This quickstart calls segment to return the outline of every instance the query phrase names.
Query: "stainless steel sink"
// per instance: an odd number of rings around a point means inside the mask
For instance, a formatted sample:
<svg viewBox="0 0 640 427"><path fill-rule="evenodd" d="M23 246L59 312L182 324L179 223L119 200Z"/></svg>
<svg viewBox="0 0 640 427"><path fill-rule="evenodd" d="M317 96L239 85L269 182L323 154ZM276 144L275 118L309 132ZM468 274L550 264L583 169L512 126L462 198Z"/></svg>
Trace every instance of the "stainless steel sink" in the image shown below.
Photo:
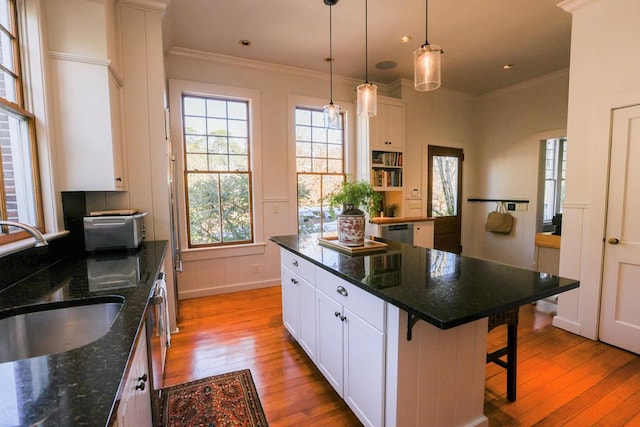
<svg viewBox="0 0 640 427"><path fill-rule="evenodd" d="M104 336L110 329L118 315L125 299L118 296L107 296L18 307L0 313L0 363L7 362L63 352L88 344Z"/></svg>

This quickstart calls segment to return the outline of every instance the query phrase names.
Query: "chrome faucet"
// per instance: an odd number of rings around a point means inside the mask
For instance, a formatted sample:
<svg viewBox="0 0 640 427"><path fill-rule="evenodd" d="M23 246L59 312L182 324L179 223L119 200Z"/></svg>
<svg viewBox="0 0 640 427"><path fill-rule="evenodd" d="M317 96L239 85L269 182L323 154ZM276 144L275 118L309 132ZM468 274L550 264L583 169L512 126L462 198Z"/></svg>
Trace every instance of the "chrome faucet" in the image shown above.
<svg viewBox="0 0 640 427"><path fill-rule="evenodd" d="M34 247L40 247L49 245L44 236L40 232L40 231L33 227L29 225L17 222L0 220L0 226L10 226L20 228L30 233L34 238L36 242Z"/></svg>

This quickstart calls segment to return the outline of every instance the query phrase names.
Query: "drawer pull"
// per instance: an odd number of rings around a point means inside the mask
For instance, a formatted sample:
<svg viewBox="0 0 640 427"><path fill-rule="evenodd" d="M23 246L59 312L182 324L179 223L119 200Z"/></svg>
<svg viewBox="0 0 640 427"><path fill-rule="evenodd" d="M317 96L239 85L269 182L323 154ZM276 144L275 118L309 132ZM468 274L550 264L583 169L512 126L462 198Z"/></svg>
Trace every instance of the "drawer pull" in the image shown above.
<svg viewBox="0 0 640 427"><path fill-rule="evenodd" d="M291 282L295 285L299 284L298 283L298 281L296 279L292 278L291 277Z"/></svg>
<svg viewBox="0 0 640 427"><path fill-rule="evenodd" d="M293 259L295 260L292 260L292 264L297 267L299 265L297 260Z"/></svg>
<svg viewBox="0 0 640 427"><path fill-rule="evenodd" d="M344 287L340 286L338 286L336 290L339 294L346 297L348 296L348 292L347 291Z"/></svg>

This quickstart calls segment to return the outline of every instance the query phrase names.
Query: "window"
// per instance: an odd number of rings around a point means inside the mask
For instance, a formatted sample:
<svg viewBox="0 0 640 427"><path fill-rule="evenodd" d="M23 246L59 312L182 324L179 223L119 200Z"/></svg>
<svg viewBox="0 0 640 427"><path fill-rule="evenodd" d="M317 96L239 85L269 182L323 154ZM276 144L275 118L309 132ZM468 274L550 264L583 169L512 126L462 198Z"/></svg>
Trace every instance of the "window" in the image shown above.
<svg viewBox="0 0 640 427"><path fill-rule="evenodd" d="M339 129L330 129L325 126L323 112L319 109L296 107L295 116L297 190L298 210L298 233L303 234L315 232L332 233L337 231L337 221L328 208L324 198L340 186L345 179L345 162L344 135L343 128L344 118L341 114Z"/></svg>
<svg viewBox="0 0 640 427"><path fill-rule="evenodd" d="M249 101L235 98L211 97L183 95L182 100L185 183L189 247L216 246L246 243L252 243L254 239L253 221L252 180L250 153L250 136Z"/></svg>
<svg viewBox="0 0 640 427"><path fill-rule="evenodd" d="M0 178L0 218L4 220L17 221L36 227L43 231L42 205L40 198L34 116L25 109L23 93L23 77L21 73L20 43L17 25L16 0L0 0L0 145L1 149ZM22 239L31 236L22 230L3 226L0 230L0 244Z"/></svg>
<svg viewBox="0 0 640 427"><path fill-rule="evenodd" d="M562 203L564 199L565 190L566 168L566 138L554 138L543 141L545 151L544 174L544 194L543 217L543 227L544 231L548 231L552 230L552 220L555 214L562 212Z"/></svg>

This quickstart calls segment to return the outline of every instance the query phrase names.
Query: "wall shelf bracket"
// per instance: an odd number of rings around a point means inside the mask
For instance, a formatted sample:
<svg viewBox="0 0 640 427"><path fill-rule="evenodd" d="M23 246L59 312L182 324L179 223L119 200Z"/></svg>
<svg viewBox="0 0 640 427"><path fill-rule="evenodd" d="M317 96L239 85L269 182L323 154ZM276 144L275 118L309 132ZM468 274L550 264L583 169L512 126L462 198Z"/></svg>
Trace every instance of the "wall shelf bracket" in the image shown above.
<svg viewBox="0 0 640 427"><path fill-rule="evenodd" d="M510 199L490 198L468 198L467 201L470 202L493 202L514 203L529 203L531 202L527 199Z"/></svg>

